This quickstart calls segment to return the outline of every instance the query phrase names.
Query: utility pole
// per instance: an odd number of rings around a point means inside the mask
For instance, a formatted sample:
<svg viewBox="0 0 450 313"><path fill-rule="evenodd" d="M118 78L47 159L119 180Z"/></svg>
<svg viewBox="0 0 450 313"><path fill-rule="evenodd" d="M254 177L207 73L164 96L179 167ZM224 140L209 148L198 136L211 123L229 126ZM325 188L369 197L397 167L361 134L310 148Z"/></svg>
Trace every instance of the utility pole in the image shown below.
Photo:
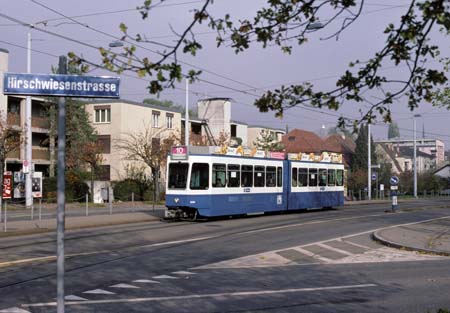
<svg viewBox="0 0 450 313"><path fill-rule="evenodd" d="M413 146L413 165L414 185L414 198L417 198L417 157L416 152L417 148L416 143L416 118L422 116L419 114L415 114L413 117L413 131L414 135Z"/></svg>
<svg viewBox="0 0 450 313"><path fill-rule="evenodd" d="M26 99L25 114L25 129L26 127L25 136L25 155L24 162L28 170L25 174L25 200L26 208L31 208L32 204L32 141L32 130L31 132L32 122L31 114L32 110L32 104L31 97L27 95ZM29 31L27 41L27 73L30 74L31 72L31 34Z"/></svg>
<svg viewBox="0 0 450 313"><path fill-rule="evenodd" d="M367 124L368 136L368 184L367 182L368 188L368 200L371 200L371 126L370 128L371 124L369 123Z"/></svg>
<svg viewBox="0 0 450 313"><path fill-rule="evenodd" d="M189 145L189 131L190 127L189 126L189 80L190 79L186 78L186 92L185 111L185 144L187 148Z"/></svg>

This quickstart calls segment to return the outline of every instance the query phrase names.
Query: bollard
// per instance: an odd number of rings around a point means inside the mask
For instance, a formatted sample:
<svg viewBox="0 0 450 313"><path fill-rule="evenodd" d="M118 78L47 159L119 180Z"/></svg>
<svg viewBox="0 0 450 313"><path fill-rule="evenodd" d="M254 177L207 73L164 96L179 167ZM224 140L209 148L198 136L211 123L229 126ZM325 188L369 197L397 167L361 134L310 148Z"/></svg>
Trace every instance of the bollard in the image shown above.
<svg viewBox="0 0 450 313"><path fill-rule="evenodd" d="M42 219L42 198L39 198L39 221L43 220Z"/></svg>
<svg viewBox="0 0 450 313"><path fill-rule="evenodd" d="M362 200L361 197L361 190L359 190L359 196L358 200L362 201L360 200Z"/></svg>
<svg viewBox="0 0 450 313"><path fill-rule="evenodd" d="M88 202L88 195L86 192L85 199L86 214L87 217L89 215Z"/></svg>
<svg viewBox="0 0 450 313"><path fill-rule="evenodd" d="M108 193L109 209L109 214L112 215L112 188L108 187Z"/></svg>
<svg viewBox="0 0 450 313"><path fill-rule="evenodd" d="M391 207L392 212L395 212L397 208L398 205L397 194L396 192L392 192L392 209Z"/></svg>
<svg viewBox="0 0 450 313"><path fill-rule="evenodd" d="M34 200L32 196L31 207L31 220L34 220L34 203L33 199Z"/></svg>
<svg viewBox="0 0 450 313"><path fill-rule="evenodd" d="M132 192L131 196L132 206L134 206L134 192Z"/></svg>

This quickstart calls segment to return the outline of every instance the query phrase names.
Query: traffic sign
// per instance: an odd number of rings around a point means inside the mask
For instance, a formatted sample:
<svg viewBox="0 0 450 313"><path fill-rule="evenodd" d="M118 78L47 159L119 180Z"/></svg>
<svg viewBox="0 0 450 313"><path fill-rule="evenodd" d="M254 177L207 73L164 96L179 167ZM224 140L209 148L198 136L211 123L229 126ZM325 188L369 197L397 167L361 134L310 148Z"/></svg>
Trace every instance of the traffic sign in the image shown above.
<svg viewBox="0 0 450 313"><path fill-rule="evenodd" d="M377 178L377 174L375 171L373 174L372 172L371 178L374 182Z"/></svg>
<svg viewBox="0 0 450 313"><path fill-rule="evenodd" d="M28 174L30 171L30 165L28 161L29 160L23 160L22 163L22 172L26 174Z"/></svg>
<svg viewBox="0 0 450 313"><path fill-rule="evenodd" d="M398 185L399 181L399 178L396 176L392 176L390 179L390 184L394 186Z"/></svg>
<svg viewBox="0 0 450 313"><path fill-rule="evenodd" d="M40 95L51 96L78 97L115 98L119 98L119 89L120 79L115 77L97 76L66 75L64 74L45 74L11 73L5 73L3 85L4 87L4 94L19 95Z"/></svg>

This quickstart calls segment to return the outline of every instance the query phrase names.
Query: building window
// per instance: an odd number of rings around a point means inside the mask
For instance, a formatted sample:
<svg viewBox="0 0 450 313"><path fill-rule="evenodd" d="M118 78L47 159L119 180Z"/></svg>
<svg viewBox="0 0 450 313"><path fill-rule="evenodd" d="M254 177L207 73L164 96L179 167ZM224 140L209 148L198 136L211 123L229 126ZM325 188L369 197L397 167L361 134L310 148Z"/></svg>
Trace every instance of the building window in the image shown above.
<svg viewBox="0 0 450 313"><path fill-rule="evenodd" d="M173 114L171 114L167 113L166 116L166 128L171 129L173 128Z"/></svg>
<svg viewBox="0 0 450 313"><path fill-rule="evenodd" d="M103 106L101 107L94 107L95 117L95 123L110 123L111 121L111 110L109 106L105 107Z"/></svg>
<svg viewBox="0 0 450 313"><path fill-rule="evenodd" d="M237 137L237 125L231 125L230 134L231 137Z"/></svg>
<svg viewBox="0 0 450 313"><path fill-rule="evenodd" d="M160 112L156 111L153 111L152 114L152 127L158 128L159 126L159 120Z"/></svg>
<svg viewBox="0 0 450 313"><path fill-rule="evenodd" d="M99 135L97 136L97 140L98 144L102 147L102 153L105 154L110 154L111 150L111 136L109 135Z"/></svg>
<svg viewBox="0 0 450 313"><path fill-rule="evenodd" d="M105 181L110 181L110 165L100 165L96 171L95 172L95 178L96 180Z"/></svg>

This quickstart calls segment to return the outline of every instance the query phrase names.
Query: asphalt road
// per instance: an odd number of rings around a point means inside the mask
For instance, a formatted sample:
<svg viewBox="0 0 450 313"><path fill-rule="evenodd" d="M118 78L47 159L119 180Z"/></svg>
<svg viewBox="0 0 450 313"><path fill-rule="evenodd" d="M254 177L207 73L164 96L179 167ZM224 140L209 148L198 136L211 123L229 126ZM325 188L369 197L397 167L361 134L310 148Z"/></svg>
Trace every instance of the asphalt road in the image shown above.
<svg viewBox="0 0 450 313"><path fill-rule="evenodd" d="M66 312L383 312L435 312L439 308L450 308L450 258L425 255L383 247L371 240L370 235L376 229L450 215L450 204L448 199L411 202L402 206L402 211L395 214L385 214L386 204L354 206L336 210L192 223L184 222L172 223L156 222L68 232L66 244ZM54 253L54 234L44 234L0 241L0 312L55 312L56 283Z"/></svg>

